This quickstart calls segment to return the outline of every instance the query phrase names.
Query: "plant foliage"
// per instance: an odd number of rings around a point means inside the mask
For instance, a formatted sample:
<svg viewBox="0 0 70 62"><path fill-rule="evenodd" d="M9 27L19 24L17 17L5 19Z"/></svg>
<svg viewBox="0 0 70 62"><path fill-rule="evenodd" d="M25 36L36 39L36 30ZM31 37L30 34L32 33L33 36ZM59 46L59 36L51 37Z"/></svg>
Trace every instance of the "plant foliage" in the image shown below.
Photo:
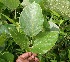
<svg viewBox="0 0 70 62"><path fill-rule="evenodd" d="M39 60L40 58L40 62L70 62L70 10L69 12L70 8L70 1L68 0L0 0L0 62L16 62L17 57L21 54L25 53L26 52L30 52L37 53L38 55Z"/></svg>

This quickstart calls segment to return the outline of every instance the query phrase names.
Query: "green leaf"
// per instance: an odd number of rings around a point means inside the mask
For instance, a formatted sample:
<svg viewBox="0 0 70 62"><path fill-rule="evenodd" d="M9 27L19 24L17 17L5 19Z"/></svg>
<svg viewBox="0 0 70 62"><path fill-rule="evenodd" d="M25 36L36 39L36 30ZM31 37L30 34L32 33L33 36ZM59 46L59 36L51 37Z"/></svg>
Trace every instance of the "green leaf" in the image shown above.
<svg viewBox="0 0 70 62"><path fill-rule="evenodd" d="M15 25L17 24L13 21L15 20L13 20L7 16L3 14L2 15L6 18L12 23Z"/></svg>
<svg viewBox="0 0 70 62"><path fill-rule="evenodd" d="M1 34L0 37L0 46L3 46L5 42L6 38L6 34Z"/></svg>
<svg viewBox="0 0 70 62"><path fill-rule="evenodd" d="M41 36L37 38L34 42L34 44L31 50L32 52L36 53L43 54L50 50L55 44L58 39L58 31L50 31L52 32L45 33L45 35L44 36L40 35Z"/></svg>
<svg viewBox="0 0 70 62"><path fill-rule="evenodd" d="M13 62L14 60L14 55L8 52L6 52L2 53L2 55L0 57L6 61L7 62Z"/></svg>
<svg viewBox="0 0 70 62"><path fill-rule="evenodd" d="M51 10L53 14L59 17L61 16L56 12L52 10Z"/></svg>
<svg viewBox="0 0 70 62"><path fill-rule="evenodd" d="M9 27L9 30L10 34L13 38L15 42L19 45L22 50L25 49L29 48L28 47L28 39L25 35L20 33L20 32L17 31L16 27Z"/></svg>
<svg viewBox="0 0 70 62"><path fill-rule="evenodd" d="M5 8L4 4L0 2L0 10Z"/></svg>
<svg viewBox="0 0 70 62"><path fill-rule="evenodd" d="M65 21L61 19L59 25L60 25Z"/></svg>
<svg viewBox="0 0 70 62"><path fill-rule="evenodd" d="M10 34L8 30L8 29L10 26L13 27L11 24L4 24L6 25L1 25L0 28L0 34Z"/></svg>
<svg viewBox="0 0 70 62"><path fill-rule="evenodd" d="M4 59L0 58L0 62L6 62Z"/></svg>
<svg viewBox="0 0 70 62"><path fill-rule="evenodd" d="M6 38L7 40L7 35L5 34L9 34L8 30L6 26L7 25L1 25L0 28L0 46L3 46L5 42Z"/></svg>
<svg viewBox="0 0 70 62"><path fill-rule="evenodd" d="M26 35L31 36L32 36L32 37L37 35L40 31L42 31L43 24L44 20L41 7L40 6L40 5L34 2L33 3L25 7L22 12L20 16L20 20L19 18L21 28L22 28Z"/></svg>
<svg viewBox="0 0 70 62"><path fill-rule="evenodd" d="M49 23L45 17L44 19L43 28L47 31L51 30L50 29L49 27L50 27Z"/></svg>
<svg viewBox="0 0 70 62"><path fill-rule="evenodd" d="M17 31L16 27L13 25L12 24L6 24L6 25L3 25L0 27L0 34L5 33L5 34L8 34L8 38L9 36L13 37L14 41L21 47L22 51L23 49L27 49L28 48L28 38L24 34L22 34L21 33ZM0 39L1 39L1 44L3 44L5 39L6 39L6 36L5 35L1 35L2 37ZM4 36L4 37L3 36ZM2 38L3 37L3 38Z"/></svg>
<svg viewBox="0 0 70 62"><path fill-rule="evenodd" d="M44 4L45 8L48 8L49 6L49 9L59 13L60 14L66 18L70 18L70 10L69 12L70 8L70 2L67 0L44 0L44 2L45 6Z"/></svg>
<svg viewBox="0 0 70 62"><path fill-rule="evenodd" d="M2 57L2 53L0 51L0 62L6 62L6 60Z"/></svg>
<svg viewBox="0 0 70 62"><path fill-rule="evenodd" d="M19 0L15 1L17 0L0 0L0 2L4 4L5 6L12 10L16 9L19 5L20 4Z"/></svg>
<svg viewBox="0 0 70 62"><path fill-rule="evenodd" d="M59 28L56 24L51 21L49 21L50 29L52 31L59 31Z"/></svg>

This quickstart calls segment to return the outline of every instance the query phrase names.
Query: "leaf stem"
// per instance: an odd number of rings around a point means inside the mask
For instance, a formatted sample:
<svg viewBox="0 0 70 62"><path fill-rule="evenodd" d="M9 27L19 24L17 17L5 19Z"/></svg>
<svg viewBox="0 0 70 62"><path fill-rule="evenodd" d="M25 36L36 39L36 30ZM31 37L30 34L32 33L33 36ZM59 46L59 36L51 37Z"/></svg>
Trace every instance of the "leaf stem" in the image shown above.
<svg viewBox="0 0 70 62"><path fill-rule="evenodd" d="M16 14L16 8L15 10L15 17L13 18L17 19Z"/></svg>

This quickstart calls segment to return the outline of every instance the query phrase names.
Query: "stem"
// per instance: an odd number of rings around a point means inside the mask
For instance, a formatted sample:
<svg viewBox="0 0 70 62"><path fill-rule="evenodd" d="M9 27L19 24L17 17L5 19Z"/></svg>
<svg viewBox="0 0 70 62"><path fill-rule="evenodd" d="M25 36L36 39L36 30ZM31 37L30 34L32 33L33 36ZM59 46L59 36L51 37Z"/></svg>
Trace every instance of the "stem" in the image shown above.
<svg viewBox="0 0 70 62"><path fill-rule="evenodd" d="M15 17L13 18L17 19L16 14L16 8L15 10Z"/></svg>

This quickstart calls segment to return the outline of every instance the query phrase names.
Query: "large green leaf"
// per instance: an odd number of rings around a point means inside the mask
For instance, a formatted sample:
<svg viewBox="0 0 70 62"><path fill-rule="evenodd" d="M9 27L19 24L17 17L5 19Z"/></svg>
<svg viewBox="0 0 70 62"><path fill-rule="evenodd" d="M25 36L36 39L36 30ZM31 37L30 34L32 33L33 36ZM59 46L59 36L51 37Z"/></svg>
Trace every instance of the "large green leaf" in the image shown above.
<svg viewBox="0 0 70 62"><path fill-rule="evenodd" d="M43 35L39 35L41 36L37 38L36 39L34 42L34 44L31 50L32 52L36 53L43 54L50 50L55 44L58 39L58 31L50 31L52 32L45 33L44 37Z"/></svg>
<svg viewBox="0 0 70 62"><path fill-rule="evenodd" d="M20 2L18 1L20 0L15 1L17 0L0 0L1 4L2 3L10 9L12 9L12 10L17 8Z"/></svg>
<svg viewBox="0 0 70 62"><path fill-rule="evenodd" d="M27 45L28 41L27 37L23 34L21 34L21 33L17 31L16 27L8 27L10 34L13 38L16 43L20 46L22 50L25 49L29 48L28 47L28 43Z"/></svg>
<svg viewBox="0 0 70 62"><path fill-rule="evenodd" d="M6 34L10 35L8 37L10 36L13 37L14 41L22 48L20 49L25 49L29 46L27 44L28 40L27 37L23 34L21 34L21 33L17 31L16 27L11 24L8 24L0 26L0 35L1 33L0 37L1 41L0 40L0 45L3 45L7 37ZM4 33L5 33L5 34L4 35Z"/></svg>
<svg viewBox="0 0 70 62"><path fill-rule="evenodd" d="M47 7L51 8L49 9L55 11L62 15L66 18L66 17L69 18L70 18L70 10L69 12L70 8L70 2L67 0L44 0L45 2L44 1L45 5L45 8L49 8Z"/></svg>
<svg viewBox="0 0 70 62"><path fill-rule="evenodd" d="M33 3L25 7L22 12L20 16L20 20L19 18L21 28L22 28L26 35L31 36L36 36L41 30L42 32L42 29L43 25L42 27L44 20L42 13L42 10L39 4L38 4L34 2Z"/></svg>

